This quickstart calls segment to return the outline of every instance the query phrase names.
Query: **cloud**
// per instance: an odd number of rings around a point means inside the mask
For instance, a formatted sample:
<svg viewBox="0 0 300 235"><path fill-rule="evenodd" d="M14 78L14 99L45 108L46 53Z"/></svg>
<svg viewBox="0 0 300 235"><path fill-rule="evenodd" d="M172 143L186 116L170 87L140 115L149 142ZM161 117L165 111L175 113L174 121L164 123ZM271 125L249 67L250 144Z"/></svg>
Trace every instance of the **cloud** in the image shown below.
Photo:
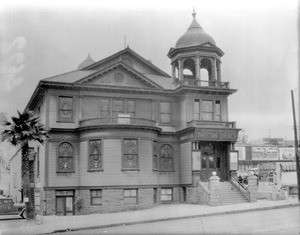
<svg viewBox="0 0 300 235"><path fill-rule="evenodd" d="M21 84L24 79L25 78L20 75L23 70L24 70L25 66L24 62L25 60L25 56L23 52L23 51L26 46L26 38L21 36L16 38L10 43L5 42L1 42L0 46L1 50L0 51L0 55L2 63L0 65L0 82L5 85L0 87L4 88L7 91L11 91L14 87L20 84Z"/></svg>

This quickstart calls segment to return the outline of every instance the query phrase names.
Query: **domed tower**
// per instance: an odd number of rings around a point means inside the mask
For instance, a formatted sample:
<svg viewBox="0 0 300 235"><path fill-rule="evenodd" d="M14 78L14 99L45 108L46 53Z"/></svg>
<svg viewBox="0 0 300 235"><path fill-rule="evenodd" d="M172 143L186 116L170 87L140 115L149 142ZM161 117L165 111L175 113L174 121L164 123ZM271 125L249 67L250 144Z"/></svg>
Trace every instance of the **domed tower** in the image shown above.
<svg viewBox="0 0 300 235"><path fill-rule="evenodd" d="M221 58L224 54L221 49L217 47L213 38L205 32L196 20L196 14L194 10L192 14L193 18L192 22L186 32L180 37L176 43L175 48L171 48L167 56L171 59L173 84L179 85L211 86L222 86L221 79Z"/></svg>
<svg viewBox="0 0 300 235"><path fill-rule="evenodd" d="M95 62L90 55L89 53L87 57L87 58L78 65L77 69L80 70L94 63L95 63Z"/></svg>

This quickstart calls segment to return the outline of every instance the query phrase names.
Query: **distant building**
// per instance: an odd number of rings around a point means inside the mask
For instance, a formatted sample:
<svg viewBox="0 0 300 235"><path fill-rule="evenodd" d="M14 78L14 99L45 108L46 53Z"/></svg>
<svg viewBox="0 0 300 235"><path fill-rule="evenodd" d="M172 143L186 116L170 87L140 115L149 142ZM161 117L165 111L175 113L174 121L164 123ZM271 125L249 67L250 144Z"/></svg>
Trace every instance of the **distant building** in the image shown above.
<svg viewBox="0 0 300 235"><path fill-rule="evenodd" d="M160 203L192 202L192 198L197 194L197 181L206 182L214 170L223 182L229 180L229 154L237 140L239 130L234 123L228 121L228 96L237 91L229 87L229 82L223 82L221 76L221 64L222 50L216 46L214 39L202 30L193 13L193 21L186 32L169 51L168 56L171 60L172 76L164 72L128 47L100 61L94 61L90 56L78 66L77 70L41 80L37 86L26 108L39 114L50 134L44 146L34 146L35 156L34 168L35 204L37 213L48 215L68 215L118 211L130 209L148 208Z"/></svg>

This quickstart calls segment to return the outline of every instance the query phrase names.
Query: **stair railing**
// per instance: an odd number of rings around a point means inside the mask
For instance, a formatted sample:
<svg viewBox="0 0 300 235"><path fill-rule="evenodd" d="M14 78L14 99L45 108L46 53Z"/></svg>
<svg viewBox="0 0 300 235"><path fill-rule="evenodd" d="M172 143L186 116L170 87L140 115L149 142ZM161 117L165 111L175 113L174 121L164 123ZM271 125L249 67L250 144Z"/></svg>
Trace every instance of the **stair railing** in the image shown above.
<svg viewBox="0 0 300 235"><path fill-rule="evenodd" d="M235 176L231 175L231 182L242 194L247 200L248 201L250 201L250 193L245 185L238 180Z"/></svg>

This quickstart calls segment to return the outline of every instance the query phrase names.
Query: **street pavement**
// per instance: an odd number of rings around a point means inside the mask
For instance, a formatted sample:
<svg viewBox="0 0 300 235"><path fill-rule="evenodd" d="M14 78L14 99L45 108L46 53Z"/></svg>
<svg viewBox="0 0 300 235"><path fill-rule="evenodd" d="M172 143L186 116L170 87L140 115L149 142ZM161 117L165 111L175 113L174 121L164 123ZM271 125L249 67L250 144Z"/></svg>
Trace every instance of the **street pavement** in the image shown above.
<svg viewBox="0 0 300 235"><path fill-rule="evenodd" d="M292 207L290 208L277 209L261 211L254 211L245 213L229 214L213 216L192 218L150 223L114 227L71 232L64 233L67 235L78 235L83 234L90 235L113 234L111 235L122 234L155 234L159 235L164 234L237 234L241 235L248 234L253 234L286 235L291 234L295 235L300 233L300 207Z"/></svg>
<svg viewBox="0 0 300 235"><path fill-rule="evenodd" d="M121 226L127 225L149 223L176 220L186 218L190 219L194 218L220 215L238 213L242 213L254 211L269 210L280 208L299 207L299 203L297 198L278 201L260 200L254 203L245 203L212 207L205 205L177 204L159 205L150 209L112 213L94 214L88 215L66 216L44 216L35 221L23 220L16 220L0 221L0 235L13 234L41 234L57 232L74 231L83 231L87 229L96 229Z"/></svg>

